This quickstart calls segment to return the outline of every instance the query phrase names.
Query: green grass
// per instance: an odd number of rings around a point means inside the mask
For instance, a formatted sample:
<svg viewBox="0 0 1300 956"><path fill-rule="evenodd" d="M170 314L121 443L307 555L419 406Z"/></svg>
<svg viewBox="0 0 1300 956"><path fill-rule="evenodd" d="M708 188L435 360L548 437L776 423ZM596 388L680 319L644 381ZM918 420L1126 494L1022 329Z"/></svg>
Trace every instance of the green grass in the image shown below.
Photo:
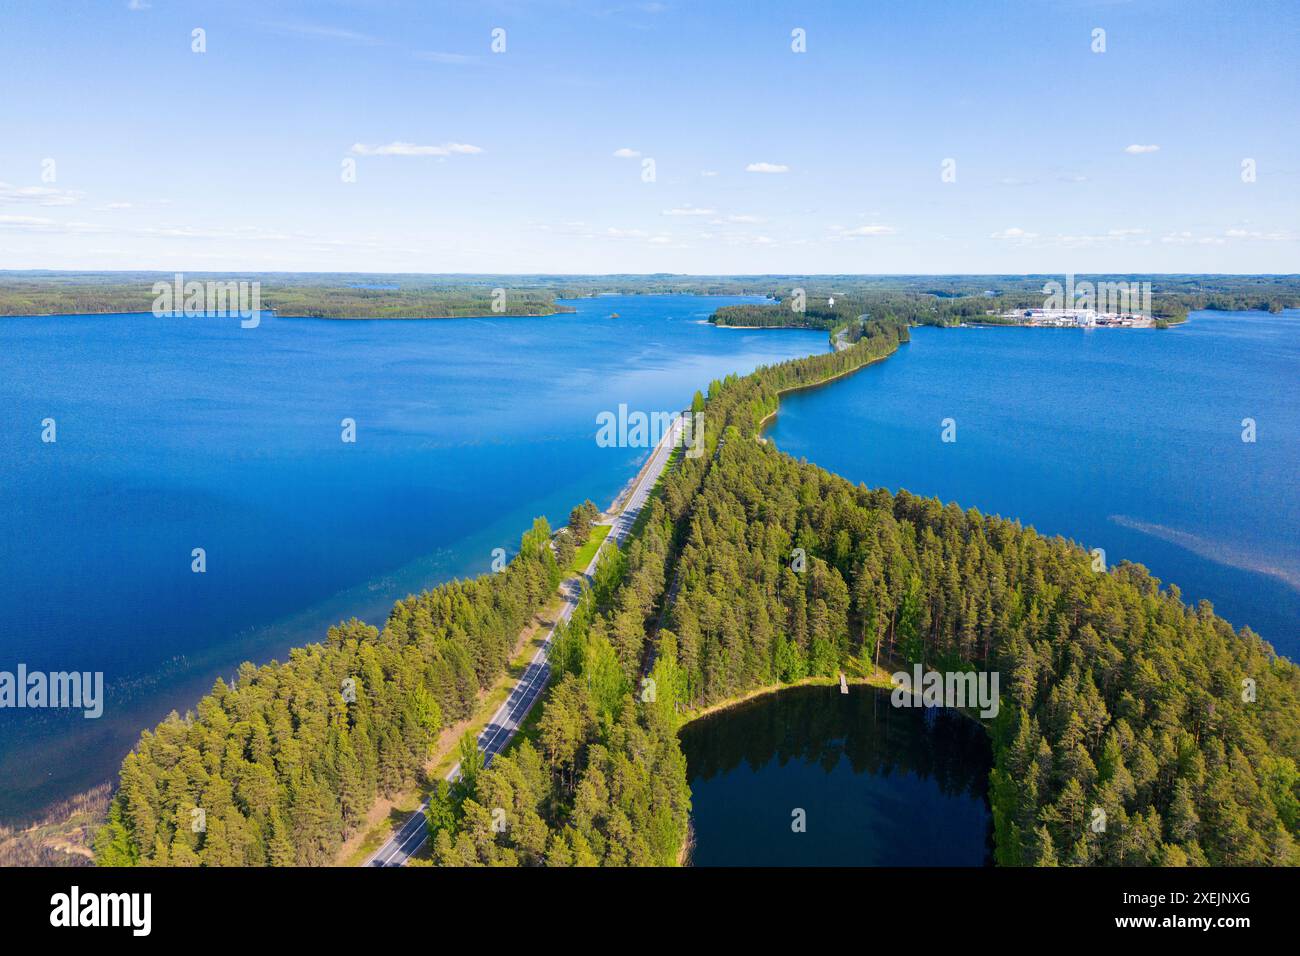
<svg viewBox="0 0 1300 956"><path fill-rule="evenodd" d="M594 525L587 541L577 551L570 571L580 573L584 571L603 541L610 533L613 525Z"/></svg>

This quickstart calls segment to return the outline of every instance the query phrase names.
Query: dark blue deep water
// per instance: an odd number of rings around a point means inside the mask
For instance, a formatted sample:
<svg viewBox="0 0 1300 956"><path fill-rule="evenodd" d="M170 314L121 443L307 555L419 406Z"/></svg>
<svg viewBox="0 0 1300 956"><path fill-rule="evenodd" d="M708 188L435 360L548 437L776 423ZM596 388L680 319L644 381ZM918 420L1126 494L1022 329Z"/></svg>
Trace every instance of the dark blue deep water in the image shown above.
<svg viewBox="0 0 1300 956"><path fill-rule="evenodd" d="M692 792L693 864L699 866L978 866L988 864L992 821L986 798L992 749L980 723L949 710L894 708L888 691L857 685L844 695L837 686L803 686L763 696L688 724L680 732ZM794 829L798 811L804 829Z"/></svg>
<svg viewBox="0 0 1300 956"><path fill-rule="evenodd" d="M1300 655L1300 312L1277 314L1200 312L1172 330L1071 330L1007 328L913 329L911 342L890 359L826 386L786 397L768 435L781 450L873 487L899 488L1009 517L1104 551L1109 564L1124 558L1144 564L1162 581L1176 584L1189 604L1207 598L1235 627L1249 626L1294 660ZM956 420L956 442L940 441L945 418ZM1242 442L1244 418L1256 421L1256 442Z"/></svg>
<svg viewBox="0 0 1300 956"><path fill-rule="evenodd" d="M626 402L632 410L679 410L713 378L827 348L824 333L722 330L701 323L718 306L746 299L648 296L576 301L577 313L547 317L409 321L336 321L264 317L257 329L242 329L234 318L157 319L150 315L0 318L0 669L104 671L108 689L105 713L95 721L65 712L0 710L0 819L12 819L110 777L140 732L174 708L183 710L244 658L262 662L324 635L327 625L354 615L381 625L393 600L453 577L488 571L494 547L512 551L535 515L560 524L584 497L605 506L634 473L646 450L596 446L596 415ZM191 550L206 549L207 573L191 573ZM356 444L340 441L344 417L357 422ZM57 442L41 443L41 422L56 419Z"/></svg>

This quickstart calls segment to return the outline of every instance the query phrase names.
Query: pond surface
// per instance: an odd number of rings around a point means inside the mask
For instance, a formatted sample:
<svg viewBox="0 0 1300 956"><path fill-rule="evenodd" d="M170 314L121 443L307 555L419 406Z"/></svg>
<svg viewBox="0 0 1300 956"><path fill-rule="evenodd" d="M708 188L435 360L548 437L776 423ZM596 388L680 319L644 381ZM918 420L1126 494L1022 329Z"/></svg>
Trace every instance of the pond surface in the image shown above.
<svg viewBox="0 0 1300 956"><path fill-rule="evenodd" d="M857 685L844 695L838 687L805 686L767 695L694 721L680 732L692 792L693 866L978 866L990 864L991 817L986 799L991 752L987 734L977 722L952 711L894 708L888 691ZM800 810L804 832L796 832Z"/></svg>

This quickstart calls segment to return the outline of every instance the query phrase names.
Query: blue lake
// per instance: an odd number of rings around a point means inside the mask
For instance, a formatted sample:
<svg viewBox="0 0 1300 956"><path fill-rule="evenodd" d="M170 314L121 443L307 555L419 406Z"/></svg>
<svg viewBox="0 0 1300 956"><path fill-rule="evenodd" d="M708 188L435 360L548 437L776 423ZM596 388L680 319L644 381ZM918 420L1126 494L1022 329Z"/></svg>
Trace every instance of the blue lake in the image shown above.
<svg viewBox="0 0 1300 956"><path fill-rule="evenodd" d="M990 742L980 723L951 711L892 707L888 691L857 685L844 695L837 686L802 686L766 695L699 719L683 727L680 734L692 795L693 866L979 866L989 864L992 828L987 799L988 776L992 763Z"/></svg>
<svg viewBox="0 0 1300 956"><path fill-rule="evenodd" d="M0 711L0 819L14 819L110 777L138 734L173 708L183 710L242 660L268 661L351 615L380 624L393 600L455 576L485 572L497 546L512 551L534 515L559 523L583 497L605 506L634 473L646 450L597 447L595 416L601 411L679 409L712 378L827 348L821 332L719 330L702 323L716 306L745 299L650 296L577 300L575 315L437 321L343 321L265 318L256 330L227 319L157 319L149 315L0 318L0 669L102 670L110 687L102 719L55 711ZM1300 315L1202 313L1172 330L914 329L912 342L888 360L823 388L787 397L769 433L779 447L856 481L913 491L1012 517L1146 565L1192 600L1207 598L1235 625L1249 625L1292 657L1300 656L1300 488L1295 480L1300 459ZM711 857L701 820L700 862L732 860L730 850ZM357 443L340 441L343 418L356 419ZM57 420L57 443L40 441L44 418ZM207 551L207 573L189 570L195 547ZM1256 420L1257 441L1242 442L1242 418ZM940 441L944 418L955 419L957 442Z"/></svg>
<svg viewBox="0 0 1300 956"><path fill-rule="evenodd" d="M1124 559L1143 563L1162 581L1175 583L1190 604L1204 598L1237 627L1248 625L1292 659L1300 659L1300 351L1300 312L1278 314L1201 312L1170 330L1070 330L1009 328L913 329L912 341L889 360L821 388L788 396L767 433L781 450L873 487L900 488L1012 518L1104 551L1109 564ZM942 442L943 422L955 420L955 442ZM1243 419L1255 421L1255 442L1243 441Z"/></svg>
<svg viewBox="0 0 1300 956"><path fill-rule="evenodd" d="M827 348L823 332L719 330L702 323L717 306L758 299L710 297L607 297L573 301L577 314L437 321L350 321L264 317L256 329L241 329L237 318L157 318L147 315L2 318L0 326L0 670L103 671L108 690L104 716L91 720L67 711L0 711L0 820L16 818L110 777L140 732L174 708L183 710L245 658L261 663L322 635L328 625L351 615L381 625L392 601L447 579L488 571L494 547L515 551L520 535L538 514L558 525L584 497L606 506L635 472L647 449L597 447L596 416L601 411L681 409L712 379ZM206 574L191 572L193 548L206 550ZM343 418L356 420L356 443L341 441ZM58 440L43 444L41 422L55 419Z"/></svg>

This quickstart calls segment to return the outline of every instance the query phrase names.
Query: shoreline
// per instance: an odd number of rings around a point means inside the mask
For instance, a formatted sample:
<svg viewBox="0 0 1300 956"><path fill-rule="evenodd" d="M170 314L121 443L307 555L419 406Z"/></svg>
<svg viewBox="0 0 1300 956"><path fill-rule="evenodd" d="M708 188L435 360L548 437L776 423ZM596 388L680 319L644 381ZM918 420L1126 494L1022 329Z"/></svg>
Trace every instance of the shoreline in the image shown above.
<svg viewBox="0 0 1300 956"><path fill-rule="evenodd" d="M756 700L795 688L816 686L839 687L840 681L837 675L832 677L824 676L810 676L790 683L782 682L764 685L695 711L690 711L678 728L678 732L696 721L727 711ZM896 688L892 680L892 673L880 664L873 664L871 673L849 675L841 664L841 671L848 686L866 686L892 693ZM970 707L951 707L946 704L933 708L952 711L974 721L987 729L995 718L983 718ZM908 692L916 699L922 699L923 692L921 688L911 687ZM895 661L890 665L902 671L910 665ZM934 668L926 668L925 673L942 673Z"/></svg>
<svg viewBox="0 0 1300 956"><path fill-rule="evenodd" d="M763 441L767 441L763 434L769 422L777 416L780 410L780 401L785 395L822 387L840 379L854 374L873 365L887 360L897 352L898 348L886 355L874 358L863 364L814 382L788 387L777 392L778 405L776 409L766 415L757 425L758 431L756 437Z"/></svg>
<svg viewBox="0 0 1300 956"><path fill-rule="evenodd" d="M678 728L678 733L686 727L702 719L719 714L759 699L781 693L794 688L817 686L839 687L839 677L816 676L802 678L791 683L779 682L754 688L742 694L688 713L687 717ZM883 669L867 676L846 676L846 683L851 686L871 686L883 690L893 690Z"/></svg>
<svg viewBox="0 0 1300 956"><path fill-rule="evenodd" d="M576 309L565 309L552 312L514 313L498 313L462 315L406 316L329 316L283 313L269 307L258 310L259 314L268 313L275 318L298 319L316 319L328 321L423 321L465 319L542 317L576 314ZM2 314L0 319L71 317L103 317L139 315L160 318L241 318L237 315L177 315L155 316L150 308L130 311L81 312L53 312Z"/></svg>

